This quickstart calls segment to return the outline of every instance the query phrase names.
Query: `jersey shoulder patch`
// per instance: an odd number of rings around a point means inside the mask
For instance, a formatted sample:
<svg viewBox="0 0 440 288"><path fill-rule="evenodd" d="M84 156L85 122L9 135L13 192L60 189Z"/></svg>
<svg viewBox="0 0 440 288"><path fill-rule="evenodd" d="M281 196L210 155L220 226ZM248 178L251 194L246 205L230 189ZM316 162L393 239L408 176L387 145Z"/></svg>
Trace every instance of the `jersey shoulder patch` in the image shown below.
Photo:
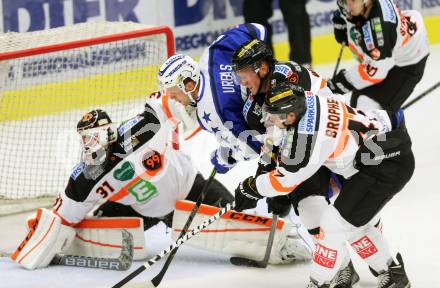
<svg viewBox="0 0 440 288"><path fill-rule="evenodd" d="M317 128L317 121L319 121L318 114L317 101L317 97L310 93L311 92L306 92L306 101L307 109L304 115L301 119L298 125L298 133L304 134L313 135Z"/></svg>
<svg viewBox="0 0 440 288"><path fill-rule="evenodd" d="M397 23L397 15L392 3L390 0L380 0L378 1L381 7L383 18L384 21L386 22Z"/></svg>
<svg viewBox="0 0 440 288"><path fill-rule="evenodd" d="M76 180L79 175L83 172L85 167L85 163L83 162L82 162L78 164L74 167L70 177L74 180Z"/></svg>
<svg viewBox="0 0 440 288"><path fill-rule="evenodd" d="M123 135L129 130L132 128L143 119L143 117L139 115L136 116L122 123L118 129L118 131L119 135Z"/></svg>

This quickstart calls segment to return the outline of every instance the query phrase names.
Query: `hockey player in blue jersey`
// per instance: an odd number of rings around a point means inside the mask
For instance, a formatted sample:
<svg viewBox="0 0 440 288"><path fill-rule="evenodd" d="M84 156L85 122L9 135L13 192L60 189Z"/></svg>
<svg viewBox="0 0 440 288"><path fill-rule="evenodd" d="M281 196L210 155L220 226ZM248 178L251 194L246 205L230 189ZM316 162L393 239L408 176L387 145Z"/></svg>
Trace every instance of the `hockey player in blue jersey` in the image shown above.
<svg viewBox="0 0 440 288"><path fill-rule="evenodd" d="M245 23L225 32L205 50L198 64L188 56L182 55L175 55L168 59L162 66L159 73L159 87L168 94L185 105L191 104L198 109L192 114L197 117L199 124L204 130L215 134L220 146L211 154L211 161L219 173L226 173L239 161L259 157L264 140L265 128L261 120L261 105L257 105L264 97L265 91L260 91L264 84L254 90L239 82L231 66L233 56L239 49L247 46L252 47L262 47L266 36L266 29L261 25L257 24ZM269 65L264 77L259 76L261 84L266 83L271 79L282 79L286 81L296 81L306 90L313 90L315 94L322 88L327 90L324 79L317 74L293 62L277 62L273 57L269 49L257 50L251 61L256 61L263 66Z"/></svg>
<svg viewBox="0 0 440 288"><path fill-rule="evenodd" d="M219 173L225 173L231 169L237 161L246 160L258 157L260 153L262 140L259 132L250 129L243 114L243 109L248 93L245 87L243 87L235 80L231 65L232 56L239 47L253 39L266 40L266 30L262 25L246 23L237 26L227 31L223 34L205 50L198 64L188 56L182 55L174 55L163 64L159 72L159 85L161 90L189 108L197 106L196 110L190 114L196 116L199 124L202 129L215 134L220 146L212 153L211 160Z"/></svg>

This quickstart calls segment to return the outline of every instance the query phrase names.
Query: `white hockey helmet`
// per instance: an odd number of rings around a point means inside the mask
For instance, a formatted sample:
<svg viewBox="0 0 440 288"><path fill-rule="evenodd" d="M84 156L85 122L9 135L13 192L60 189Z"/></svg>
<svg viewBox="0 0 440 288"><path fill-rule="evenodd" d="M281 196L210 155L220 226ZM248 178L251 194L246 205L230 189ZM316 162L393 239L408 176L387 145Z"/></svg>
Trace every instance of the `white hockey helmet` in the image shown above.
<svg viewBox="0 0 440 288"><path fill-rule="evenodd" d="M198 63L189 56L182 54L176 54L167 59L164 64L160 68L158 75L158 81L160 90L162 93L167 89L176 86L193 100L193 98L191 94L196 88L191 91L185 91L185 80L189 79L195 82L195 87L198 85L200 77L200 69Z"/></svg>

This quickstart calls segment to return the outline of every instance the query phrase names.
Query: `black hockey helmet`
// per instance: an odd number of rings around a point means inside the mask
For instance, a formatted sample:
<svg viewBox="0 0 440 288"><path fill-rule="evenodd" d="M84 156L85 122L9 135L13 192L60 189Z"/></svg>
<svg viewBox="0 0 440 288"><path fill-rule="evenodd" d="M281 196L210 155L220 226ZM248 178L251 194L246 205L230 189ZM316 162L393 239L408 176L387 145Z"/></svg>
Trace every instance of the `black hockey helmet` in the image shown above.
<svg viewBox="0 0 440 288"><path fill-rule="evenodd" d="M236 72L248 66L252 67L256 72L259 67L262 61L266 61L269 66L269 71L272 72L274 68L275 63L275 59L273 58L273 54L271 50L264 41L257 39L252 39L244 44L234 52L232 59L232 69Z"/></svg>
<svg viewBox="0 0 440 288"><path fill-rule="evenodd" d="M289 82L282 82L271 88L265 100L263 108L263 112L270 114L286 114L293 111L296 115L297 120L302 117L306 111L306 101L305 94L303 88L299 86Z"/></svg>
<svg viewBox="0 0 440 288"><path fill-rule="evenodd" d="M109 116L104 110L96 109L85 114L77 124L77 131L81 137L82 153L82 158L85 163L88 164L96 165L104 163L107 157L108 144L115 142L117 138L117 135L111 126L112 122Z"/></svg>
<svg viewBox="0 0 440 288"><path fill-rule="evenodd" d="M77 125L77 131L94 128L110 124L112 122L109 116L106 112L106 111L100 109L96 109L84 114L80 121L79 121Z"/></svg>

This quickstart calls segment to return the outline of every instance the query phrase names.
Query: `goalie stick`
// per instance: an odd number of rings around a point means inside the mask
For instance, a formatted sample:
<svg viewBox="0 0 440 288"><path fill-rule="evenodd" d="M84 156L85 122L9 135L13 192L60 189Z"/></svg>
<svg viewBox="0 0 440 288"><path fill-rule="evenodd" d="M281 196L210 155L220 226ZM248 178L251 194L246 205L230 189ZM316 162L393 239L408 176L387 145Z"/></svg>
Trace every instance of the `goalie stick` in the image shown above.
<svg viewBox="0 0 440 288"><path fill-rule="evenodd" d="M273 215L272 222L265 253L264 258L260 261L242 257L232 257L230 258L230 262L234 265L240 266L244 266L260 268L266 268L268 264L276 232L276 226L278 219L278 215L274 214Z"/></svg>
<svg viewBox="0 0 440 288"><path fill-rule="evenodd" d="M129 269L131 266L133 258L133 237L130 232L124 229L122 232L122 248L119 257L115 258L110 258L90 257L86 256L64 255L56 254L49 265L60 265L76 267L91 268L98 268L108 270L124 271ZM9 257L13 254L4 252L0 252L0 257Z"/></svg>
<svg viewBox="0 0 440 288"><path fill-rule="evenodd" d="M132 279L145 270L153 265L158 261L183 244L194 236L198 234L205 229L210 225L235 207L235 202L233 202L228 204L214 215L207 219L192 230L186 233L173 244L146 262L141 266L112 287L113 288L120 288ZM148 288L157 287L149 280L144 287Z"/></svg>

